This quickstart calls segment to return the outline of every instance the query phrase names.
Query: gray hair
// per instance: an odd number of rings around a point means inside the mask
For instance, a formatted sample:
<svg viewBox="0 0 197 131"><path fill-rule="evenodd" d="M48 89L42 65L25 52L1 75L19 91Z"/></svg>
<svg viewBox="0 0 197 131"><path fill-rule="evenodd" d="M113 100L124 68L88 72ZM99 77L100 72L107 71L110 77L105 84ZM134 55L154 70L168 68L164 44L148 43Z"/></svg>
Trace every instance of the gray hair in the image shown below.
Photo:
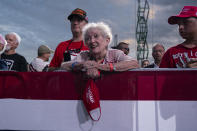
<svg viewBox="0 0 197 131"><path fill-rule="evenodd" d="M110 40L108 46L112 43L112 38L113 40L111 28L106 24L104 22L92 23L94 22L86 24L82 30L84 43L86 43L85 38L86 35L88 30L94 28L99 29L102 33L104 36L104 37L108 37Z"/></svg>
<svg viewBox="0 0 197 131"><path fill-rule="evenodd" d="M5 35L10 35L10 34L15 36L18 43L19 45L21 41L21 37L17 34L18 33L12 32Z"/></svg>
<svg viewBox="0 0 197 131"><path fill-rule="evenodd" d="M165 52L165 47L161 44L159 43L157 43L155 44L154 45L152 48L152 50L153 52L156 46L161 46L164 50Z"/></svg>

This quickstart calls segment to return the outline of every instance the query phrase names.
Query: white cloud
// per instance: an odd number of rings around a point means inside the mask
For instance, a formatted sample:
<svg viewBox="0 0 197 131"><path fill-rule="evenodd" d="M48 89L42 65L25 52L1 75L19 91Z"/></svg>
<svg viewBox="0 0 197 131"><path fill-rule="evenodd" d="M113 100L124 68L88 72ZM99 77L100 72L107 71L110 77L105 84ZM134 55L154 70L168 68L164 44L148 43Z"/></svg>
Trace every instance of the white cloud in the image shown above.
<svg viewBox="0 0 197 131"><path fill-rule="evenodd" d="M108 0L119 6L128 6L128 4L132 1L130 0Z"/></svg>
<svg viewBox="0 0 197 131"><path fill-rule="evenodd" d="M155 17L155 15L156 11L151 8L150 7L149 15L149 19L154 19Z"/></svg>
<svg viewBox="0 0 197 131"><path fill-rule="evenodd" d="M106 19L103 18L99 20L109 25L110 27L110 28L118 26L117 25L117 24L111 20L110 19Z"/></svg>
<svg viewBox="0 0 197 131"><path fill-rule="evenodd" d="M130 38L126 39L124 39L120 41L125 42L129 44L130 45L135 45L136 43L136 39Z"/></svg>
<svg viewBox="0 0 197 131"><path fill-rule="evenodd" d="M22 38L22 40L26 40L30 42L30 41L32 42L36 42L34 41L39 42L44 42L44 40L40 39L35 33L31 31L26 29L26 28L21 27L17 26L19 27L12 25L14 26L10 25L0 25L0 29L1 31L4 35L10 32L15 32L19 34ZM29 38L31 39L28 39Z"/></svg>
<svg viewBox="0 0 197 131"><path fill-rule="evenodd" d="M0 25L0 30L3 31L8 31L12 28L10 26L6 25Z"/></svg>
<svg viewBox="0 0 197 131"><path fill-rule="evenodd" d="M22 40L21 43L17 49L17 51L18 53L23 55L27 60L29 62L33 59L31 58L37 54L36 50L37 51L38 46L46 42L38 36L37 36L35 32L28 30L27 29L23 27L19 27L10 25L0 25L0 29L3 36L4 35L10 32L14 32L13 31L17 33L21 36Z"/></svg>
<svg viewBox="0 0 197 131"><path fill-rule="evenodd" d="M162 6L151 4L150 3L149 17L149 19L154 19L155 18L157 14L164 14L161 12L165 12L165 10L170 10L174 7L171 5L166 6Z"/></svg>

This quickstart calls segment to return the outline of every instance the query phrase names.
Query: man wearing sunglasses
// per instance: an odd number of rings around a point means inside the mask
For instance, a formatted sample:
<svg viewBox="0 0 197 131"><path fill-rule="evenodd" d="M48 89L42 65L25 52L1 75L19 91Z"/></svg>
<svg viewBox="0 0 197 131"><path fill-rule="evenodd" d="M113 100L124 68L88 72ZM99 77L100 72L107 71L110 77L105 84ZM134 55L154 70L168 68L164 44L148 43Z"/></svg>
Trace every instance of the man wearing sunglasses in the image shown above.
<svg viewBox="0 0 197 131"><path fill-rule="evenodd" d="M72 39L62 42L58 45L56 49L53 57L51 62L49 66L49 71L53 71L59 69L59 66L60 68L62 62L73 60L77 55L78 54L82 51L85 51L89 49L85 46L83 41L82 40L82 29L88 22L88 18L86 13L84 10L77 8L69 15L67 19L70 20L71 25Z"/></svg>
<svg viewBox="0 0 197 131"><path fill-rule="evenodd" d="M124 53L124 54L128 55L129 53L129 45L128 44L124 42L120 42L117 46L116 49L122 50Z"/></svg>

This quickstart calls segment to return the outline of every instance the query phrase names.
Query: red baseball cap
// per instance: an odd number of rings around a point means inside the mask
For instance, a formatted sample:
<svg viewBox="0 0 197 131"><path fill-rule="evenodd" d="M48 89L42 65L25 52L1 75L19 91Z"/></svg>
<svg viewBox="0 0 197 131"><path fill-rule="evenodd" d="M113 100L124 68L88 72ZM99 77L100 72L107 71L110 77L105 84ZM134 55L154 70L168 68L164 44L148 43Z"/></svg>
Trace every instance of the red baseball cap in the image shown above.
<svg viewBox="0 0 197 131"><path fill-rule="evenodd" d="M72 16L77 16L86 21L87 23L88 21L87 13L83 10L79 8L76 8L76 9L72 11L72 13L68 16L68 20L70 20L74 17Z"/></svg>
<svg viewBox="0 0 197 131"><path fill-rule="evenodd" d="M197 17L197 7L195 6L184 6L184 7L180 13L179 15L169 17L168 19L168 23L171 24L177 24L177 23L180 17L181 18L196 17Z"/></svg>

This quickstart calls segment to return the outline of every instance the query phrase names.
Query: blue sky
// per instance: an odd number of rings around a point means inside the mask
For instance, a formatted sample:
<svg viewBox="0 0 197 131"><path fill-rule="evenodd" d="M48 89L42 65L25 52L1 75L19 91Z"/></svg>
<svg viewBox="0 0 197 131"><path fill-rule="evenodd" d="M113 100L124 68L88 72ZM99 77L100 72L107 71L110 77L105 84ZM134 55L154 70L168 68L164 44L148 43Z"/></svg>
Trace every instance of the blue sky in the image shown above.
<svg viewBox="0 0 197 131"><path fill-rule="evenodd" d="M22 37L22 41L16 51L25 56L29 63L37 54L37 49L39 45L43 44L47 45L53 49L55 49L59 42L67 40L71 38L70 25L69 21L66 19L72 10L76 8L81 8L87 11L88 16L90 22L94 22L103 21L110 25L112 29L113 34L118 34L118 41L126 41L130 43L131 51L130 56L135 57L136 53L135 30L136 22L136 18L137 0L0 0L0 18L0 34L4 35L9 32L16 32ZM164 44L166 48L177 44L183 41L178 35L177 26L168 25L167 20L170 15L174 15L178 13L184 5L197 5L197 0L149 0L151 10L150 13L149 25L148 42L151 47L154 43L159 42Z"/></svg>

